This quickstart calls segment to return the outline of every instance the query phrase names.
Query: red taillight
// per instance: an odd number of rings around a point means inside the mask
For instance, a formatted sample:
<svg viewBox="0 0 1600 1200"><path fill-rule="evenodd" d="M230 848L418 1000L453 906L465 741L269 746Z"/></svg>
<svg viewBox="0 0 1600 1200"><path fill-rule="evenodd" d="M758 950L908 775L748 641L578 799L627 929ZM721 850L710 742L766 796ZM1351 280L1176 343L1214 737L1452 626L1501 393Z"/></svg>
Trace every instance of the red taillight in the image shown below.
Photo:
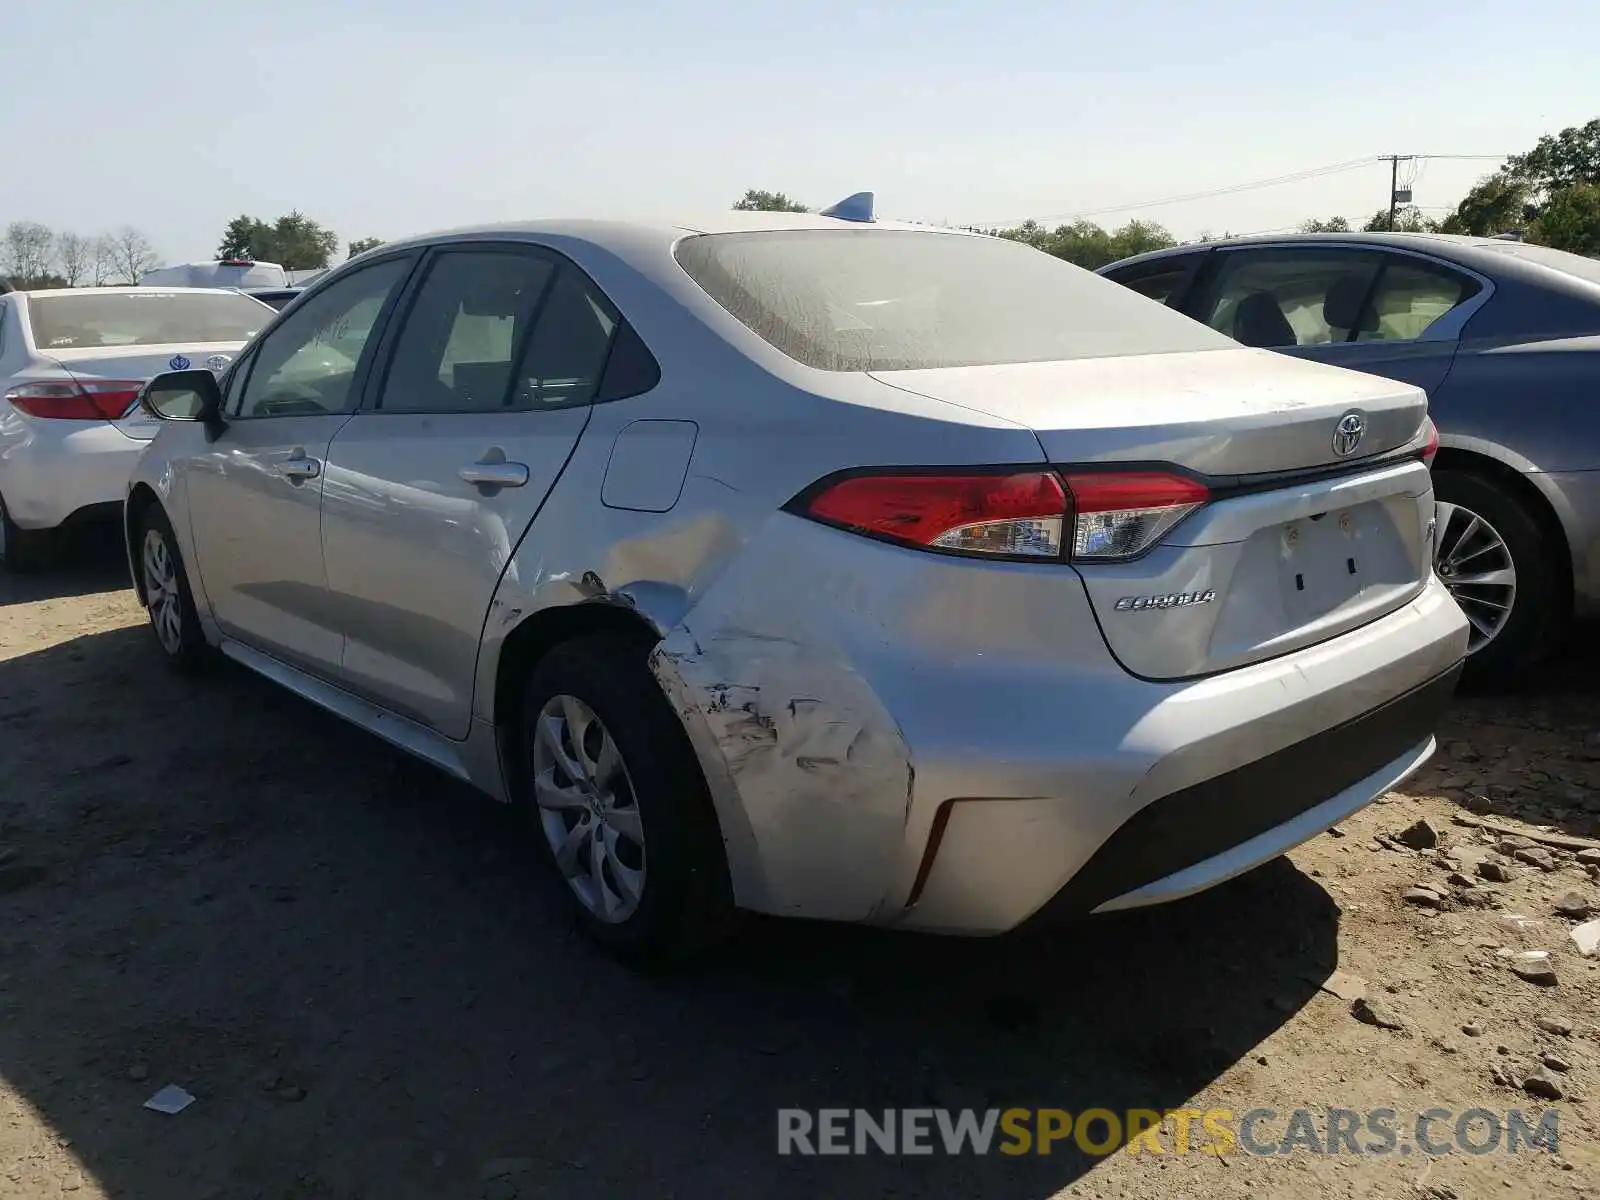
<svg viewBox="0 0 1600 1200"><path fill-rule="evenodd" d="M1153 546L1183 519L1210 499L1209 488L1185 476L1164 472L1142 471L1138 472L1087 472L1068 475L1065 480L1077 511L1071 555L1075 560L1108 561L1134 557Z"/></svg>
<svg viewBox="0 0 1600 1200"><path fill-rule="evenodd" d="M1422 453L1422 457L1425 464L1431 467L1440 445L1440 439L1437 427L1430 419L1428 423L1429 431L1429 437Z"/></svg>
<svg viewBox="0 0 1600 1200"><path fill-rule="evenodd" d="M1056 474L1049 472L1025 472L1013 474L903 474L854 476L834 483L812 498L804 511L816 519L861 532L927 548L1004 556L1061 557L1063 524L1070 513L1070 503Z"/></svg>
<svg viewBox="0 0 1600 1200"><path fill-rule="evenodd" d="M70 381L72 380L34 382L17 385L5 392L4 398L20 411L32 417L50 419L119 420L133 407L143 386L143 381L101 380Z"/></svg>
<svg viewBox="0 0 1600 1200"><path fill-rule="evenodd" d="M826 486L802 506L804 514L835 526L923 548L989 556L1109 561L1135 557L1151 547L1183 518L1210 499L1207 488L1185 477L1163 472L1089 472L1063 477L1047 470L1007 474L942 472L857 475Z"/></svg>

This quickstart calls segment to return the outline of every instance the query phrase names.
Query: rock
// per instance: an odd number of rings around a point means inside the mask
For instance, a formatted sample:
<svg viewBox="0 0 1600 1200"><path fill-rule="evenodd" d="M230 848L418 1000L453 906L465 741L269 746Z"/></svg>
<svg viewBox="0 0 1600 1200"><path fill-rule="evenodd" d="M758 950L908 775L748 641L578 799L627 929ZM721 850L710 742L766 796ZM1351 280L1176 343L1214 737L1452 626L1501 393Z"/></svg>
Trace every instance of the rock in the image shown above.
<svg viewBox="0 0 1600 1200"><path fill-rule="evenodd" d="M1456 888L1472 888L1477 886L1476 880L1458 871L1452 871L1447 877L1447 883Z"/></svg>
<svg viewBox="0 0 1600 1200"><path fill-rule="evenodd" d="M1530 950L1517 953L1511 956L1510 965L1513 972L1526 981L1542 986L1555 986L1559 981L1548 951L1540 950Z"/></svg>
<svg viewBox="0 0 1600 1200"><path fill-rule="evenodd" d="M1415 850L1423 850L1435 848L1440 842L1439 832L1424 817L1395 836L1395 840Z"/></svg>
<svg viewBox="0 0 1600 1200"><path fill-rule="evenodd" d="M1337 826L1332 826L1327 831L1328 835L1335 839L1342 839L1348 835L1342 829Z"/></svg>
<svg viewBox="0 0 1600 1200"><path fill-rule="evenodd" d="M1587 848L1577 851L1575 858L1580 864L1589 865L1600 865L1600 848Z"/></svg>
<svg viewBox="0 0 1600 1200"><path fill-rule="evenodd" d="M1497 907L1499 900L1498 894L1489 888L1474 886L1467 886L1456 889L1453 897L1461 904L1472 907L1487 909Z"/></svg>
<svg viewBox="0 0 1600 1200"><path fill-rule="evenodd" d="M1565 917L1580 920L1588 915L1592 910L1592 905L1586 897L1575 891L1569 891L1556 900L1554 906L1557 913Z"/></svg>
<svg viewBox="0 0 1600 1200"><path fill-rule="evenodd" d="M1499 853L1510 856L1515 854L1518 850L1531 848L1535 845L1529 839L1515 835L1502 836L1495 847Z"/></svg>
<svg viewBox="0 0 1600 1200"><path fill-rule="evenodd" d="M1515 877L1511 867L1497 860L1487 859L1477 863L1476 869L1478 876L1487 881L1503 883L1511 882Z"/></svg>
<svg viewBox="0 0 1600 1200"><path fill-rule="evenodd" d="M1496 1084L1502 1086L1514 1086L1514 1082L1510 1076L1501 1065L1495 1064L1490 1071L1490 1078Z"/></svg>
<svg viewBox="0 0 1600 1200"><path fill-rule="evenodd" d="M1461 762L1477 762L1480 756L1470 743L1462 741L1447 743L1446 752L1449 757Z"/></svg>
<svg viewBox="0 0 1600 1200"><path fill-rule="evenodd" d="M1483 1026L1476 1022L1470 1022L1461 1026L1461 1031L1464 1035L1474 1038L1481 1037L1485 1031Z"/></svg>
<svg viewBox="0 0 1600 1200"><path fill-rule="evenodd" d="M1459 1053L1459 1048L1452 1042L1448 1040L1442 1040L1437 1044L1441 1052L1447 1055L1453 1055Z"/></svg>
<svg viewBox="0 0 1600 1200"><path fill-rule="evenodd" d="M1347 1002L1353 1002L1365 997L1367 985L1360 977L1336 968L1319 986L1323 990L1338 998Z"/></svg>
<svg viewBox="0 0 1600 1200"><path fill-rule="evenodd" d="M143 1082L149 1078L149 1070L148 1066L142 1063L135 1063L128 1068L127 1077L131 1082Z"/></svg>
<svg viewBox="0 0 1600 1200"><path fill-rule="evenodd" d="M1573 1031L1573 1025L1571 1021L1559 1016L1543 1015L1535 1019L1535 1025L1544 1032L1563 1037L1570 1037Z"/></svg>
<svg viewBox="0 0 1600 1200"><path fill-rule="evenodd" d="M1359 1021L1382 1029L1399 1030L1404 1028L1403 1022L1390 1010L1380 1002L1362 997L1353 1002L1351 1006L1351 1013Z"/></svg>
<svg viewBox="0 0 1600 1200"><path fill-rule="evenodd" d="M1469 812L1480 816L1490 814L1494 809L1494 801L1487 796L1480 793L1472 793L1465 802Z"/></svg>
<svg viewBox="0 0 1600 1200"><path fill-rule="evenodd" d="M1560 1082L1545 1069L1542 1068L1524 1079L1521 1085L1523 1090L1532 1096L1553 1101L1563 1099L1564 1092Z"/></svg>
<svg viewBox="0 0 1600 1200"><path fill-rule="evenodd" d="M1600 947L1600 920L1592 920L1573 928L1570 932L1570 936L1579 953L1587 957L1593 956Z"/></svg>
<svg viewBox="0 0 1600 1200"><path fill-rule="evenodd" d="M483 1165L479 1173L480 1180L484 1181L528 1173L535 1169L532 1158L508 1157L491 1160Z"/></svg>
<svg viewBox="0 0 1600 1200"><path fill-rule="evenodd" d="M307 1094L304 1088L295 1084L282 1084L273 1091L274 1097L284 1102L293 1103L303 1101Z"/></svg>
<svg viewBox="0 0 1600 1200"><path fill-rule="evenodd" d="M1517 860L1540 868L1545 871L1555 870L1555 860L1549 851L1542 847L1534 846L1516 850L1513 855Z"/></svg>
<svg viewBox="0 0 1600 1200"><path fill-rule="evenodd" d="M1443 906L1443 897L1437 892L1425 886L1412 886L1402 892L1401 898L1404 902L1423 907L1436 909Z"/></svg>
<svg viewBox="0 0 1600 1200"><path fill-rule="evenodd" d="M1570 1064L1564 1059L1553 1053L1545 1053L1541 1058L1542 1065L1552 1071L1565 1074L1570 1070Z"/></svg>

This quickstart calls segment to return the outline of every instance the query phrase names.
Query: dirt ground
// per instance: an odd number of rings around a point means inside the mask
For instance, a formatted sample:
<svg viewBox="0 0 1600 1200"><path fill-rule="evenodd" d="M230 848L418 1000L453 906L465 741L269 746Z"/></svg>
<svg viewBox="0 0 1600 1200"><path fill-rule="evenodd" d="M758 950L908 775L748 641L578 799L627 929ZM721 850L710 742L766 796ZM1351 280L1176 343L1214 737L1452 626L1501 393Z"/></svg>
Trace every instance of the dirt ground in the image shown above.
<svg viewBox="0 0 1600 1200"><path fill-rule="evenodd" d="M1193 901L1052 933L981 943L761 921L725 954L692 974L647 980L614 965L579 939L507 812L234 668L191 683L163 669L113 554L92 546L53 575L24 583L0 575L0 1196L345 1198L562 1197L1257 1197L1600 1197L1600 959L1579 956L1557 904L1600 902L1600 872L1565 850L1550 856L1455 823L1463 813L1578 836L1600 835L1600 655L1593 630L1517 696L1459 700L1435 765L1412 785L1281 861ZM1083 1152L1063 1139L1048 1156L778 1157L778 1108L1275 1109L1255 1138L1271 1145L1295 1108L1396 1109L1402 1144L1424 1109L1558 1112L1558 1152L1258 1154ZM1519 977L1514 951L1549 949L1554 984ZM169 1082L197 1098L177 1116L141 1107ZM1395 837L1424 818L1441 844L1415 851Z"/></svg>

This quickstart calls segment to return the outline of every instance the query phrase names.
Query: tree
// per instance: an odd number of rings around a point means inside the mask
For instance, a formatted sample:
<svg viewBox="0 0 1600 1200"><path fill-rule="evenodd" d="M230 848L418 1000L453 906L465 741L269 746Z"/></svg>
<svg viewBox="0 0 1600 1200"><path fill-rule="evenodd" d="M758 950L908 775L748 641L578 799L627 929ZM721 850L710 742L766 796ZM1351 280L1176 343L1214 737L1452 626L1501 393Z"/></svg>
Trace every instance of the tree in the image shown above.
<svg viewBox="0 0 1600 1200"><path fill-rule="evenodd" d="M217 250L218 258L241 258L278 264L289 270L326 269L339 245L339 236L296 210L271 223L243 214L229 222Z"/></svg>
<svg viewBox="0 0 1600 1200"><path fill-rule="evenodd" d="M1109 232L1093 222L1081 220L1049 230L1031 219L1016 227L996 231L997 236L1027 244L1054 256L1091 270L1139 253L1174 246L1176 241L1165 228L1152 222L1132 221L1116 230Z"/></svg>
<svg viewBox="0 0 1600 1200"><path fill-rule="evenodd" d="M63 277L68 287L77 287L89 277L94 253L94 239L70 232L63 232L58 239L58 257Z"/></svg>
<svg viewBox="0 0 1600 1200"><path fill-rule="evenodd" d="M1579 184L1600 184L1600 117L1580 127L1570 127L1555 135L1546 135L1540 138L1533 150L1509 160L1504 170L1509 177L1527 181L1547 199L1556 193Z"/></svg>
<svg viewBox="0 0 1600 1200"><path fill-rule="evenodd" d="M13 221L6 228L0 259L13 286L19 289L37 287L50 278L55 251L55 235L49 227L33 221Z"/></svg>
<svg viewBox="0 0 1600 1200"><path fill-rule="evenodd" d="M91 240L90 255L89 276L94 286L99 287L107 286L113 277L116 267L116 240L108 235L101 235Z"/></svg>
<svg viewBox="0 0 1600 1200"><path fill-rule="evenodd" d="M1440 223L1426 216L1414 206L1403 206L1396 209L1391 228L1391 218L1389 209L1379 209L1361 227L1362 232L1403 232L1418 233L1437 232Z"/></svg>
<svg viewBox="0 0 1600 1200"><path fill-rule="evenodd" d="M1350 224L1347 218L1339 216L1328 219L1310 219L1302 223L1299 228L1301 233L1341 233L1350 231Z"/></svg>
<svg viewBox="0 0 1600 1200"><path fill-rule="evenodd" d="M1600 186L1592 183L1577 183L1554 193L1531 227L1532 240L1555 248L1593 257L1600 257Z"/></svg>
<svg viewBox="0 0 1600 1200"><path fill-rule="evenodd" d="M809 207L789 197L784 192L773 192L749 188L740 200L733 205L735 211L764 211L805 213L811 211Z"/></svg>
<svg viewBox="0 0 1600 1200"><path fill-rule="evenodd" d="M348 245L347 259L353 259L359 255L376 248L384 244L383 239L371 237L352 240Z"/></svg>
<svg viewBox="0 0 1600 1200"><path fill-rule="evenodd" d="M150 242L142 232L131 226L124 226L109 237L112 270L129 284L137 284L142 276L159 265L160 260Z"/></svg>

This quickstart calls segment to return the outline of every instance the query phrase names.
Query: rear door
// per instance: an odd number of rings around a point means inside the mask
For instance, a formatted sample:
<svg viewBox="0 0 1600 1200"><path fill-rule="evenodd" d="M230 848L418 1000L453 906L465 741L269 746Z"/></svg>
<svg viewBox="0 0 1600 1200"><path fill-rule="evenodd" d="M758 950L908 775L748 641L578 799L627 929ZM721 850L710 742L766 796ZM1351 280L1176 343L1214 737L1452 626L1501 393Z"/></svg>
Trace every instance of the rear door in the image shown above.
<svg viewBox="0 0 1600 1200"><path fill-rule="evenodd" d="M341 675L345 686L454 739L468 734L479 639L495 588L517 544L565 467L586 424L618 321L616 312L582 272L558 257L523 244L456 245L433 254L395 335L385 371L369 391L369 402L335 437L329 451L321 521L330 595L344 639Z"/></svg>
<svg viewBox="0 0 1600 1200"><path fill-rule="evenodd" d="M1432 393L1448 375L1464 322L1487 297L1485 282L1454 267L1424 257L1367 246L1303 245L1217 250L1185 308L1191 315L1245 343L1410 383Z"/></svg>
<svg viewBox="0 0 1600 1200"><path fill-rule="evenodd" d="M212 443L193 434L192 450L181 459L187 478L188 510L199 569L216 621L227 635L329 679L337 673L343 636L329 618L320 529L326 447L356 407L363 375L372 360L376 338L415 260L413 256L395 256L355 271L330 284L265 334L229 379L225 431Z"/></svg>

